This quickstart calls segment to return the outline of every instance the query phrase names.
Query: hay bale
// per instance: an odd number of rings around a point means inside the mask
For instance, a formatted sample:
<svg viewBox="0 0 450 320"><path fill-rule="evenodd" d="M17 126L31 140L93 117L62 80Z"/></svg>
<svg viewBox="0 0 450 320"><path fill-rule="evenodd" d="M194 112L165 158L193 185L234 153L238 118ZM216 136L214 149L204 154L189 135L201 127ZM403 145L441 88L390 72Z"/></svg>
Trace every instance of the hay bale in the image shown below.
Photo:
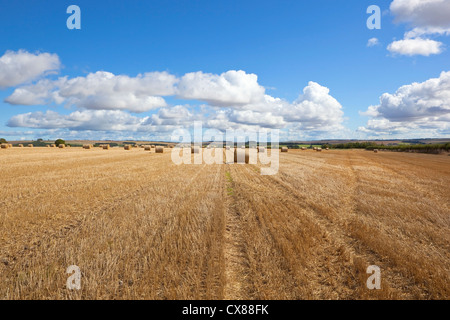
<svg viewBox="0 0 450 320"><path fill-rule="evenodd" d="M266 151L265 147L258 147L257 149L259 153L264 153Z"/></svg>
<svg viewBox="0 0 450 320"><path fill-rule="evenodd" d="M151 151L151 145L145 145L144 148L145 151Z"/></svg>
<svg viewBox="0 0 450 320"><path fill-rule="evenodd" d="M197 146L194 147L193 145L191 148L191 154L196 154L200 153L200 148Z"/></svg>
<svg viewBox="0 0 450 320"><path fill-rule="evenodd" d="M85 144L84 146L83 144L83 149L88 149L88 150L92 148L93 146L89 144Z"/></svg>
<svg viewBox="0 0 450 320"><path fill-rule="evenodd" d="M155 148L155 152L158 153L164 153L164 147L162 146L158 146Z"/></svg>
<svg viewBox="0 0 450 320"><path fill-rule="evenodd" d="M10 146L8 147L13 148L13 145L11 144L8 145Z"/></svg>
<svg viewBox="0 0 450 320"><path fill-rule="evenodd" d="M24 147L23 144L18 144L19 149L20 148L23 148Z"/></svg>
<svg viewBox="0 0 450 320"><path fill-rule="evenodd" d="M103 145L102 149L103 147L103 150L109 150L110 149L110 145L108 144L104 145Z"/></svg>
<svg viewBox="0 0 450 320"><path fill-rule="evenodd" d="M301 147L301 150L307 150L307 148L305 147Z"/></svg>
<svg viewBox="0 0 450 320"><path fill-rule="evenodd" d="M250 156L249 155L249 150L244 149L240 148L235 148L234 151L234 162L237 163L244 163L248 164ZM243 157L245 159L244 162L242 161Z"/></svg>
<svg viewBox="0 0 450 320"><path fill-rule="evenodd" d="M156 148L156 146L155 145L151 145L151 148Z"/></svg>
<svg viewBox="0 0 450 320"><path fill-rule="evenodd" d="M51 144L51 148L55 148L57 146L55 144Z"/></svg>
<svg viewBox="0 0 450 320"><path fill-rule="evenodd" d="M374 153L378 153L378 149L374 149L374 151L373 149Z"/></svg>
<svg viewBox="0 0 450 320"><path fill-rule="evenodd" d="M286 147L282 147L281 150L281 152L288 152L288 148Z"/></svg>
<svg viewBox="0 0 450 320"><path fill-rule="evenodd" d="M329 148L324 149L327 150L329 150Z"/></svg>
<svg viewBox="0 0 450 320"><path fill-rule="evenodd" d="M50 145L45 146L48 148L50 148Z"/></svg>
<svg viewBox="0 0 450 320"><path fill-rule="evenodd" d="M28 147L33 148L34 147L33 144L28 144Z"/></svg>
<svg viewBox="0 0 450 320"><path fill-rule="evenodd" d="M322 148L316 148L316 151L321 152L322 150Z"/></svg>
<svg viewBox="0 0 450 320"><path fill-rule="evenodd" d="M124 150L131 150L131 146L129 145L125 145L124 148Z"/></svg>
<svg viewBox="0 0 450 320"><path fill-rule="evenodd" d="M59 148L62 149L66 148L65 144L61 144L60 143Z"/></svg>
<svg viewBox="0 0 450 320"><path fill-rule="evenodd" d="M225 146L226 150L230 150L230 146L226 146L226 148Z"/></svg>
<svg viewBox="0 0 450 320"><path fill-rule="evenodd" d="M9 148L9 144L1 144L1 148L4 149L8 149Z"/></svg>

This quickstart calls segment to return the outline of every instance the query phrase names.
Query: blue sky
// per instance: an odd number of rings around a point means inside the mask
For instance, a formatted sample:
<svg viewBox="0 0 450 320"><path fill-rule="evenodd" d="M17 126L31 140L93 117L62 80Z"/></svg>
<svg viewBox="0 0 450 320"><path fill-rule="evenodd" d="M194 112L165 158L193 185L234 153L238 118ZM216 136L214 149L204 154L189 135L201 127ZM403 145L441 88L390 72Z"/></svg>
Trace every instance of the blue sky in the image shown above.
<svg viewBox="0 0 450 320"><path fill-rule="evenodd" d="M167 138L175 127L189 126L190 121L202 119L207 126L223 130L229 128L281 128L285 139L450 137L449 77L450 65L449 41L450 19L433 19L428 16L448 8L448 1L436 0L433 8L416 8L417 15L407 16L408 0L398 0L393 9L391 1L372 0L264 1L26 1L0 1L0 57L10 50L12 59L4 63L4 71L23 52L36 56L45 53L57 55L59 66L9 85L7 78L0 90L0 136L10 139L53 138L61 136L72 138ZM28 90L43 80L56 82L60 78L83 78L103 70L117 76L128 76L128 80L145 73L164 72L189 87L181 93L178 87L171 93L161 93L150 88L151 96L162 97L164 104L140 109L109 105L102 110L106 92L92 92L84 97L64 95L64 102L47 99L24 105L22 98L8 99L15 91L24 87ZM68 30L66 8L73 3L81 8L81 30ZM370 15L365 12L369 5L378 5L382 12L380 30L369 30L365 24ZM131 87L120 94L126 104L131 96L138 104L146 93ZM240 85L220 75L235 70L245 72L231 75ZM406 37L406 31L424 30L419 36ZM182 78L193 72L202 72L188 81ZM211 98L211 90L216 90L220 99ZM266 102L264 95L274 98L279 102ZM392 95L380 103L380 96L386 93ZM94 124L102 121L111 123L111 127ZM399 87L420 84L405 89L398 94ZM367 46L370 38L376 38L375 45ZM104 77L97 74L99 83L104 83ZM44 90L65 90L49 86ZM388 46L397 41L397 45L388 50ZM214 88L204 89L212 81ZM308 92L299 98L306 87Z"/></svg>

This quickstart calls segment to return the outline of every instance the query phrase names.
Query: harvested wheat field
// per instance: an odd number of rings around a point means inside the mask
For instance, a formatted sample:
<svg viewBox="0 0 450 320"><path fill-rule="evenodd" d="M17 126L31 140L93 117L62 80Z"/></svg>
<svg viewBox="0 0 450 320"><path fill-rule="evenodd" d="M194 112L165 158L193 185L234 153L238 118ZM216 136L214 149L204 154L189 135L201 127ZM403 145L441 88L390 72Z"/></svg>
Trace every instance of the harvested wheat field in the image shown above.
<svg viewBox="0 0 450 320"><path fill-rule="evenodd" d="M450 299L450 157L441 155L355 151L326 151L322 152L293 150L281 154L278 175L262 176L257 165L243 164L209 165L174 165L169 152L158 154L145 152L141 149L126 150L114 148L107 152L97 148L88 152L80 148L61 150L49 148L10 148L0 152L2 197L0 201L0 299L407 299ZM81 290L68 291L66 268L76 264L82 271ZM377 264L381 270L381 290L368 290L366 267Z"/></svg>

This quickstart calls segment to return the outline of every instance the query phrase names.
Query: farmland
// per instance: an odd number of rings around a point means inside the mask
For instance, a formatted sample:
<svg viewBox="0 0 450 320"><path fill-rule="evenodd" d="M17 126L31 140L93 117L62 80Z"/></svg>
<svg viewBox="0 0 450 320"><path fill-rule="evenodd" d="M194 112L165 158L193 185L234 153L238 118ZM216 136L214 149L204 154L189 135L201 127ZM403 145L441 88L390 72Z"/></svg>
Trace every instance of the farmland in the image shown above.
<svg viewBox="0 0 450 320"><path fill-rule="evenodd" d="M332 150L321 152L294 150L281 154L278 175L261 176L258 165L174 165L168 149L161 155L138 148L128 151L121 148L84 150L80 148L11 148L0 151L2 197L0 201L0 299L450 299L450 157L445 155L382 152L377 154L362 150ZM66 289L66 268L75 264L82 270L81 291ZM368 290L366 267L377 264L381 270L381 290Z"/></svg>

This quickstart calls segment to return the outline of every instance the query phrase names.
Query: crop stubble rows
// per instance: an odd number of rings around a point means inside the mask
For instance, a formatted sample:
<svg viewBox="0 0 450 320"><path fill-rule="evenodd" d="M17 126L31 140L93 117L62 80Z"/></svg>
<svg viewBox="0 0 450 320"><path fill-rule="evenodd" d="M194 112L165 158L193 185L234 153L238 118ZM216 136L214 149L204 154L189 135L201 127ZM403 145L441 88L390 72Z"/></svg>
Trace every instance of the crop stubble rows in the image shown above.
<svg viewBox="0 0 450 320"><path fill-rule="evenodd" d="M16 299L362 299L449 298L450 250L450 163L448 157L416 154L374 153L362 151L333 151L318 153L310 151L292 151L281 155L279 174L272 176L260 176L259 165L173 165L168 154L152 154L139 150L52 150L35 148L0 152L1 183L3 194L0 203L0 297ZM65 269L72 264L78 265L83 273L81 291L67 291ZM382 289L371 291L366 288L366 267L373 264L380 266L382 271Z"/></svg>

